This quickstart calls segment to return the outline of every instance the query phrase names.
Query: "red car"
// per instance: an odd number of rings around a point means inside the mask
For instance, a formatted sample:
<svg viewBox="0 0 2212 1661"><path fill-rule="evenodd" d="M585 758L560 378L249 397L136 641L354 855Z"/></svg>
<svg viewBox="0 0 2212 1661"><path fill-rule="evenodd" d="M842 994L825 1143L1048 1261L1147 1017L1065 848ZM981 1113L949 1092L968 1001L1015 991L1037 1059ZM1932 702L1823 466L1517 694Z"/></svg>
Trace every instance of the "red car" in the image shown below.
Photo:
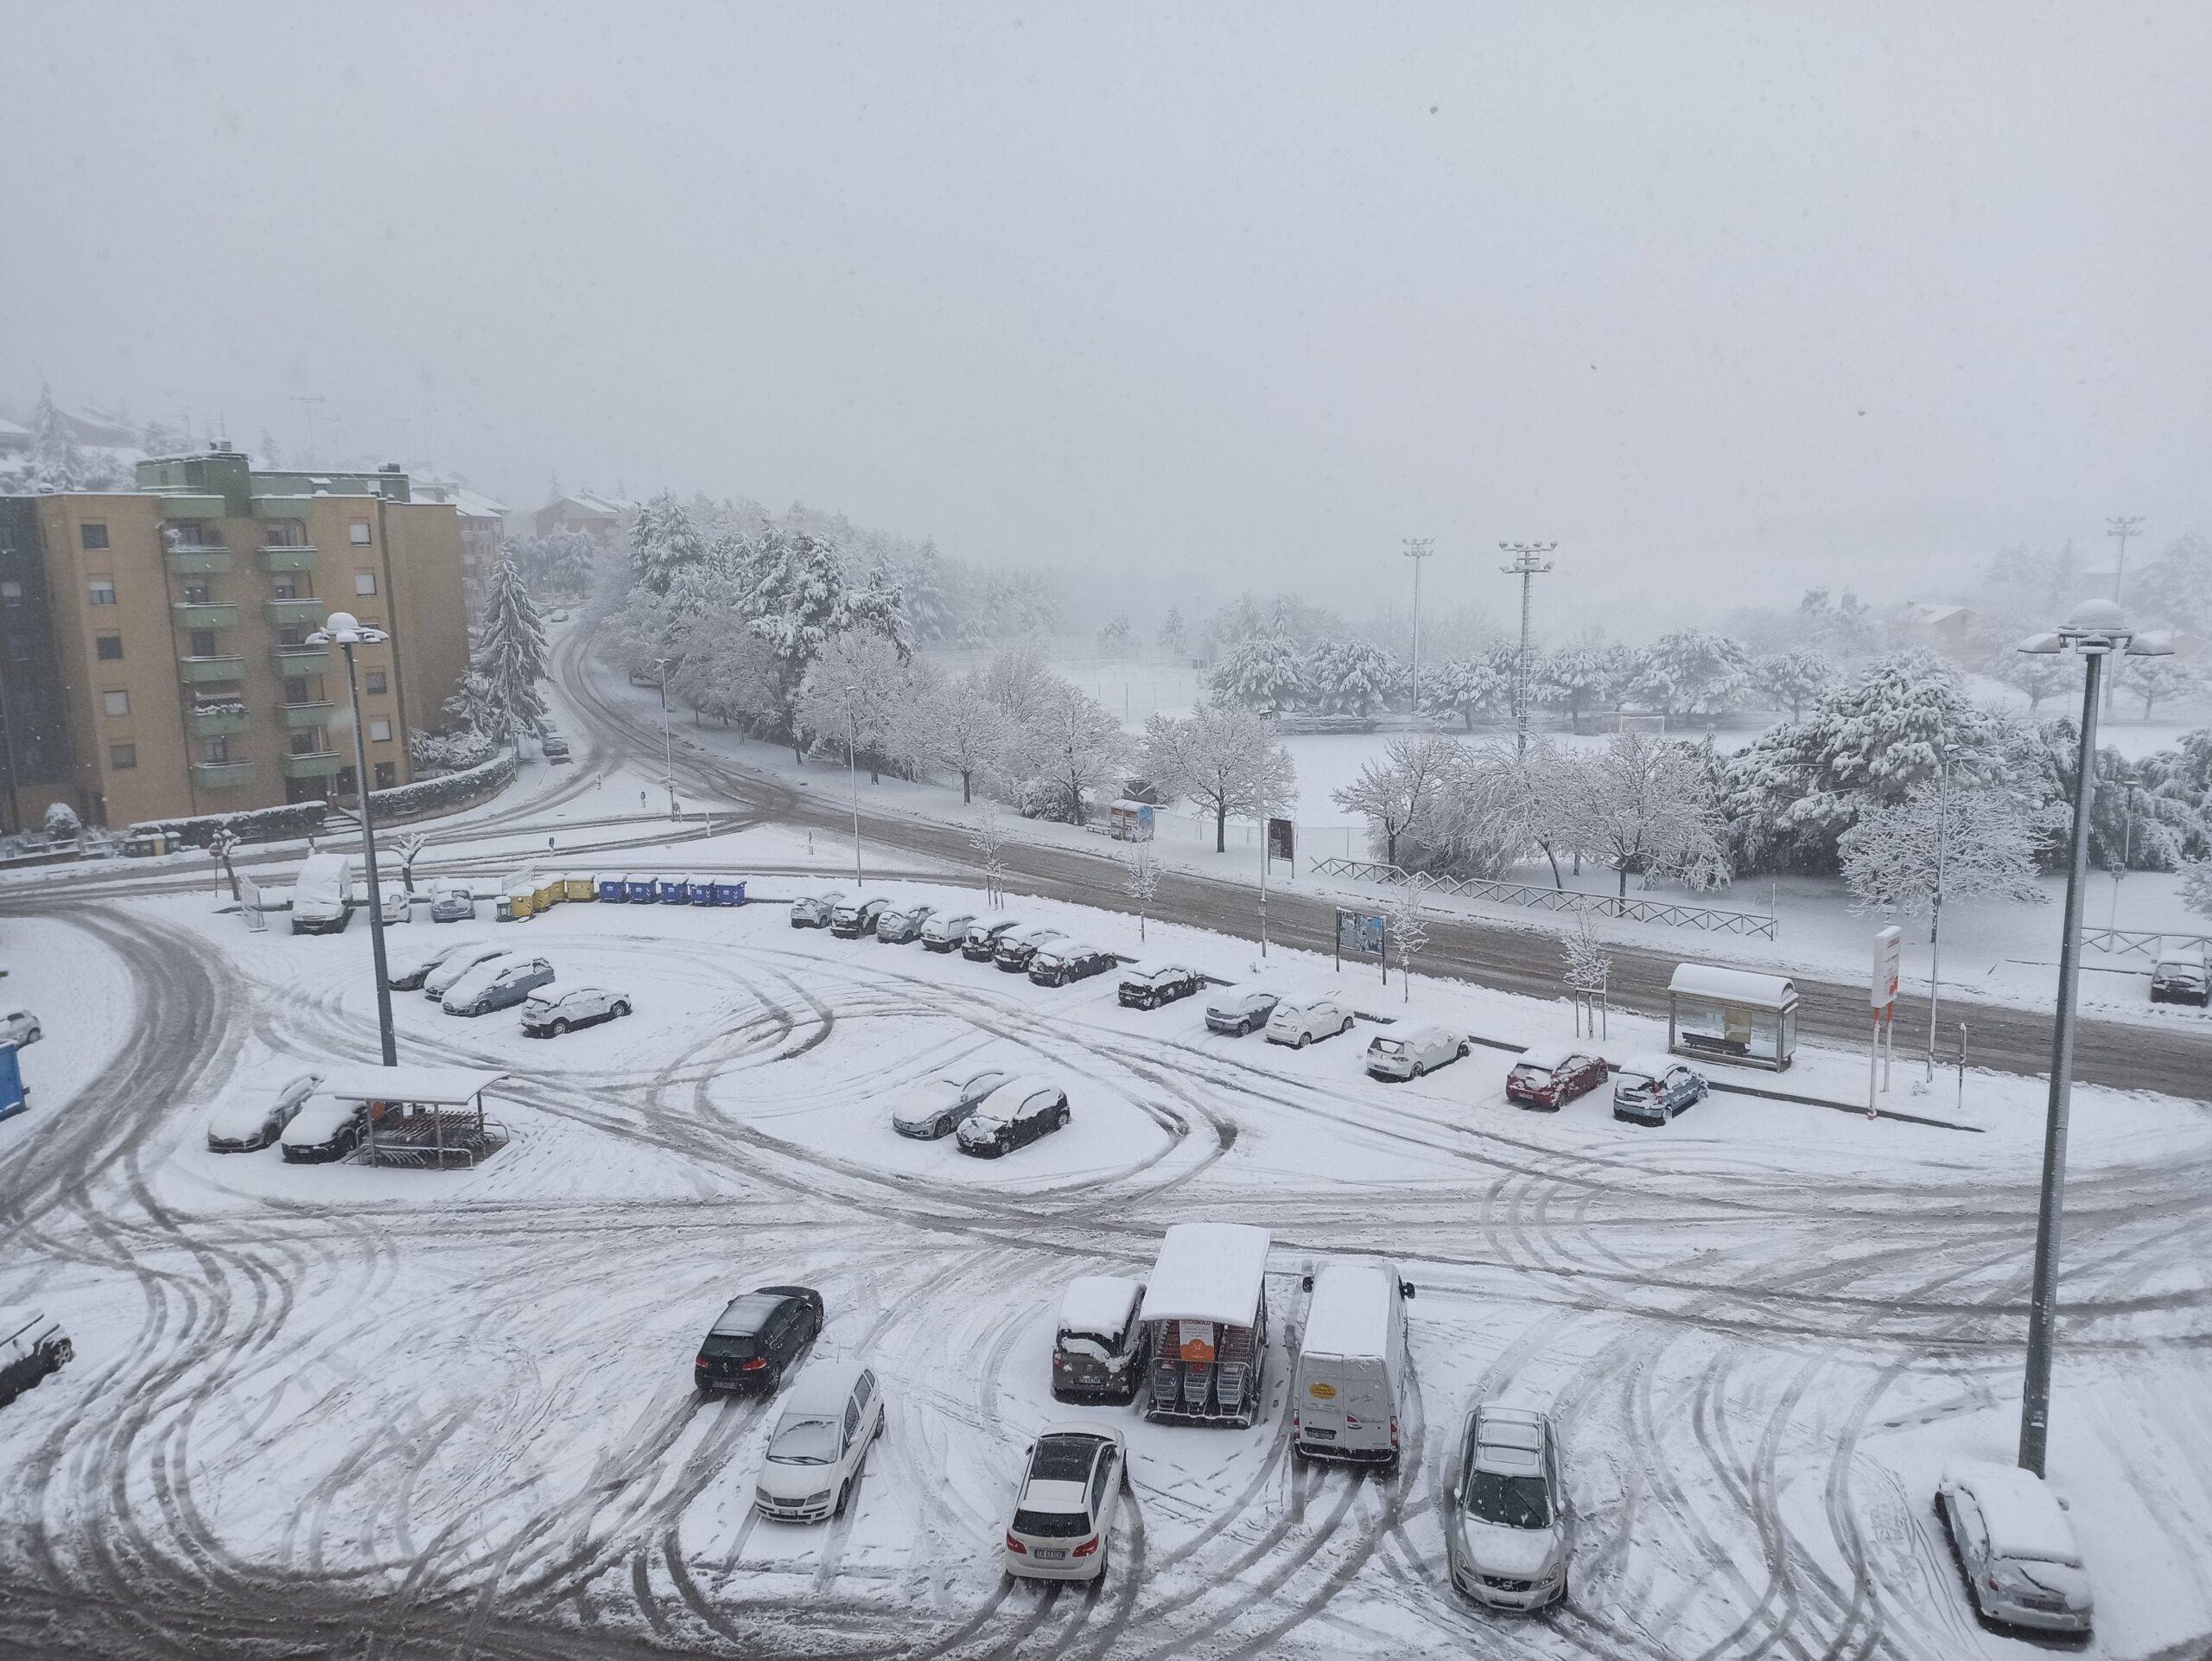
<svg viewBox="0 0 2212 1661"><path fill-rule="evenodd" d="M1508 1073L1505 1087L1506 1099L1529 1107L1556 1111L1574 1098L1606 1085L1609 1066L1603 1058L1583 1052L1538 1047L1524 1052Z"/></svg>

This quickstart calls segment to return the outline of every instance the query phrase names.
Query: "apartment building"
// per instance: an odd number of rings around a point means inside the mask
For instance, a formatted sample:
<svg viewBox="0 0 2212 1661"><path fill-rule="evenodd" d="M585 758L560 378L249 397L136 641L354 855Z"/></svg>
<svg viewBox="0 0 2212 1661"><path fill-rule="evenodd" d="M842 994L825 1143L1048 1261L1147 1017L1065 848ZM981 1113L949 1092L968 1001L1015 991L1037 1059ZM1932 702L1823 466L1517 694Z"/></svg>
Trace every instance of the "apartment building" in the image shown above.
<svg viewBox="0 0 2212 1661"><path fill-rule="evenodd" d="M353 738L343 653L306 642L332 610L344 609L391 633L390 643L355 652L372 789L410 781L406 732L431 724L468 665L460 525L453 505L413 502L405 474L394 467L365 474L252 471L245 454L220 449L139 463L134 492L49 493L0 502L0 694L9 705L0 758L37 745L36 710L54 710L67 766L11 769L7 811L15 825L35 824L51 799L68 800L88 823L114 826L355 793ZM25 526L36 545L35 595L7 541L22 541ZM8 656L43 633L47 659Z"/></svg>

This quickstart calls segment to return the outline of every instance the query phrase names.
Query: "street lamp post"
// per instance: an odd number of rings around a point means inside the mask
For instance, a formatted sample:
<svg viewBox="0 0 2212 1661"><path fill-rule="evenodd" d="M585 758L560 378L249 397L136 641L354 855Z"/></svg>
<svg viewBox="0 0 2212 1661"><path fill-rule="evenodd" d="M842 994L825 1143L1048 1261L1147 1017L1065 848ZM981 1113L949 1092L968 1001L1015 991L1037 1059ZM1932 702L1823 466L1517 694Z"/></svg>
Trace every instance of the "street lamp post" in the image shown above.
<svg viewBox="0 0 2212 1661"><path fill-rule="evenodd" d="M672 659L662 658L654 660L658 670L664 757L664 782L669 799L670 814L672 821L678 818L678 808L672 776L672 741L670 727L667 690L667 671Z"/></svg>
<svg viewBox="0 0 2212 1661"><path fill-rule="evenodd" d="M1414 561L1414 587L1410 714L1418 718L1421 648L1420 621L1421 570L1423 563L1433 554L1433 538L1408 538L1402 539L1404 556Z"/></svg>
<svg viewBox="0 0 2212 1661"><path fill-rule="evenodd" d="M381 891L371 807L368 769L354 653L358 646L381 644L390 640L386 631L360 624L352 614L340 611L329 614L322 628L307 636L305 644L318 646L339 645L345 660L353 728L357 790L365 878L369 898L370 927L383 1065L397 1066L396 1045L383 926Z"/></svg>
<svg viewBox="0 0 2212 1661"><path fill-rule="evenodd" d="M2169 655L2173 647L2161 637L2135 633L2115 602L2094 599L2080 604L2061 628L2022 641L2019 651L2041 656L2071 652L2083 659L2085 672L2048 1103L2018 1459L2020 1466L2041 1478L2045 1469L2057 1274L2082 912L2094 788L2100 684L2105 659L2115 653L2138 657Z"/></svg>

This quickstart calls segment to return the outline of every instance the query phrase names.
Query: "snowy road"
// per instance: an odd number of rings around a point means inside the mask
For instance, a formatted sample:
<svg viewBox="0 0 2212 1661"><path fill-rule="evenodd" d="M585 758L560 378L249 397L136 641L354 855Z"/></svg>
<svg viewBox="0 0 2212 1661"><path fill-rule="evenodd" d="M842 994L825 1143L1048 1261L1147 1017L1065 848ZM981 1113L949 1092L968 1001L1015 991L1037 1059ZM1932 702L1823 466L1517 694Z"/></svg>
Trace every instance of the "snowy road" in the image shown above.
<svg viewBox="0 0 2212 1661"><path fill-rule="evenodd" d="M68 1002L33 1061L77 1066L85 1087L0 1128L0 1298L65 1309L79 1359L0 1414L0 1653L55 1657L782 1655L1118 1658L1418 1655L1948 1658L2028 1652L1972 1626L1927 1505L1936 1462L1959 1447L2002 1454L2012 1431L2037 1147L2031 1133L1967 1136L1715 1100L1662 1134L1618 1127L1588 1101L1554 1117L1504 1110L1484 1056L1407 1086L1365 1080L1353 1040L1295 1052L1207 1035L1190 1005L1124 1012L1105 981L1051 992L981 965L789 929L773 911L567 907L527 926L564 976L632 989L639 1015L545 1045L400 995L402 1056L512 1068L512 1147L475 1173L429 1176L205 1153L203 1106L226 1075L289 1058L373 1053L363 940L245 935L198 895L13 918L16 950L69 948ZM2106 1610L2098 1654L2193 1654L2212 1626L2198 1564L2212 1553L2205 1421L2204 1109L2084 1091L2071 1203L2054 1475L2073 1499ZM1046 1392L1052 1310L1068 1276L1098 1269L1141 1274L1166 1225L1198 1215L1271 1227L1278 1325L1264 1422L1249 1433L1154 1427L1127 1413L1136 1504L1098 1593L1005 1584L992 1552L1023 1441L1065 1410ZM793 1279L823 1289L830 1314L819 1352L868 1357L887 1378L891 1422L849 1515L824 1530L755 1522L746 1505L768 1419L759 1403L695 1398L688 1364L702 1324L733 1289ZM1459 1412L1478 1395L1549 1407L1562 1421L1580 1524L1569 1607L1536 1621L1484 1616L1447 1589L1438 1504ZM1401 1477L1294 1467L1284 1397L1305 1257L1389 1252L1419 1285L1411 1336L1419 1402ZM1068 1083L1077 1123L996 1164L891 1136L888 1104L936 1067L969 1060L1047 1072Z"/></svg>

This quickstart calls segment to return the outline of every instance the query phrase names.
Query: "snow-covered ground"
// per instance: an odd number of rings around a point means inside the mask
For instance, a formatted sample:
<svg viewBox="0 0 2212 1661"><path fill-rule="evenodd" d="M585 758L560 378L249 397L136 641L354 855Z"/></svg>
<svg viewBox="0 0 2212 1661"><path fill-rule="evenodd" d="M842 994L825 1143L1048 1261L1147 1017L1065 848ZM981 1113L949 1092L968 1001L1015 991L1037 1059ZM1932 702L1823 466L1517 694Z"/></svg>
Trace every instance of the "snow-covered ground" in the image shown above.
<svg viewBox="0 0 2212 1661"><path fill-rule="evenodd" d="M1407 1085L1366 1079L1358 1034L1299 1052L1206 1034L1196 1003L1122 1011L1108 978L1051 991L980 964L788 927L782 909L569 905L523 925L410 925L390 934L396 960L473 932L546 955L563 981L629 990L635 1016L551 1041L523 1039L512 1012L467 1021L396 993L402 1060L496 1066L512 1145L475 1172L424 1175L206 1152L205 1109L226 1081L302 1061L375 1055L366 939L252 934L194 894L0 924L10 961L57 965L26 992L53 1013L29 1056L37 1111L0 1125L11 1237L0 1301L35 1298L67 1320L79 1359L0 1415L0 1571L63 1596L131 1601L152 1636L233 1607L283 1634L308 1611L359 1608L454 1643L539 1622L698 1651L1120 1656L2026 1654L1973 1625L1929 1506L1936 1467L1957 1451L2003 1455L2013 1438L2040 1123L2035 1081L1969 1072L1963 1108L1895 1085L1891 1101L1930 1125L1723 1094L1661 1131L1620 1125L1592 1098L1552 1117L1506 1108L1495 1048ZM2053 1474L2084 1537L2101 1601L2098 1655L2179 1654L2212 1632L2212 1470L2202 1444L2206 1104L2085 1090L2077 1094ZM1166 1225L1198 1217L1261 1223L1275 1236L1267 1416L1250 1432L1152 1427L1132 1410L1063 1408L1046 1393L1052 1309L1068 1277L1100 1270L1142 1275ZM692 1344L731 1292L794 1280L822 1289L830 1313L818 1354L868 1358L887 1382L891 1427L845 1519L811 1530L754 1521L747 1504L773 1409L691 1393ZM1570 1608L1535 1622L1481 1615L1446 1587L1438 1505L1461 1411L1484 1396L1549 1408L1562 1423L1579 1526ZM1388 1253L1416 1284L1405 1467L1398 1477L1295 1467L1286 1455L1287 1386L1308 1258ZM1100 1415L1128 1433L1136 1502L1097 1598L1002 1583L994 1551L1026 1439L1051 1421ZM1370 1017L1435 1019L1505 1044L1568 1038L1564 1008L1415 977L1411 990L1314 959L1155 924L1143 949L1236 981L1346 992ZM892 1134L891 1107L935 1071L1004 1063L1065 1084L1072 1126L994 1163ZM803 835L759 828L696 845L702 865L807 863ZM1865 1086L1860 1059L1809 1048L1788 1088L1851 1104ZM1137 955L1133 920L1027 901L1016 909ZM169 1097L137 1093L151 1054L181 1042L199 1058ZM1650 1047L1651 1024L1617 1016L1607 1052ZM899 883L891 892L973 907L974 894Z"/></svg>

